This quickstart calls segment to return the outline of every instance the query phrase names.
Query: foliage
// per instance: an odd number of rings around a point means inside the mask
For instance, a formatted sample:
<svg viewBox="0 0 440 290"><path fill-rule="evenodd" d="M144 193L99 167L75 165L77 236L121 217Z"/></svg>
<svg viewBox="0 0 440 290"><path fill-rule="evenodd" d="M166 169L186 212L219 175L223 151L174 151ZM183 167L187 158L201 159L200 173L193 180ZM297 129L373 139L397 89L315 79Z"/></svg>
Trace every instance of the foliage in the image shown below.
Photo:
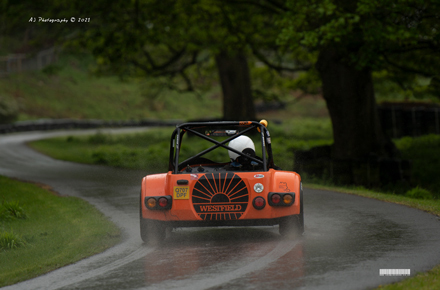
<svg viewBox="0 0 440 290"><path fill-rule="evenodd" d="M418 187L416 187L406 192L405 196L418 199L432 199L433 197L432 193L425 189Z"/></svg>
<svg viewBox="0 0 440 290"><path fill-rule="evenodd" d="M18 201L3 201L1 205L0 206L0 222L1 220L22 219L26 219L27 215L23 208L20 205Z"/></svg>
<svg viewBox="0 0 440 290"><path fill-rule="evenodd" d="M20 236L11 231L12 232L2 231L0 229L0 250L4 250L13 249L26 245L26 243L24 239Z"/></svg>
<svg viewBox="0 0 440 290"><path fill-rule="evenodd" d="M144 0L130 1L114 1L110 4L103 0L94 1L92 5L86 2L50 1L41 6L36 2L25 0L18 4L7 3L6 15L14 15L18 18L26 17L30 14L41 15L42 19L54 17L70 19L71 15L86 15L91 18L91 23L68 23L68 25L44 25L44 23L29 23L19 26L23 29L46 31L48 26L52 26L52 35L73 51L90 51L95 59L94 72L103 75L118 75L122 78L153 76L157 80L150 84L151 89L144 95L154 98L164 94L164 88L169 89L195 91L199 94L211 88L218 78L214 56L224 53L231 56L242 54L252 59L249 63L254 63L256 58L262 64L278 72L286 69L291 72L310 68L310 62L313 58L307 50L297 49L292 58L290 52L279 50L275 43L278 29L273 25L277 9L267 4L265 9L239 1L226 1L206 0L188 1L184 0L172 1ZM260 86L265 80L256 79L254 92L265 93L268 87L273 88L273 84ZM297 88L316 87L297 83L288 85ZM45 71L50 74L55 74L57 69L51 67ZM253 77L259 77L258 71ZM275 92L278 97L283 95Z"/></svg>
<svg viewBox="0 0 440 290"><path fill-rule="evenodd" d="M94 4L78 2L69 7L86 15L92 15L94 25L83 26L72 39L68 39L68 45L77 48L85 48L92 52L96 59L96 71L103 73L115 73L122 76L146 76L165 77L166 82L161 82L170 88L194 90L193 79L203 83L206 78L208 82L213 78L208 76L213 72L209 51L217 52L230 46L237 48L241 37L230 34L225 22L244 21L237 19L228 19L227 12L221 10L226 8L213 1L193 1L190 6L186 1L177 1L169 2L150 0L128 3L121 1L114 1L109 6L107 1L94 1Z"/></svg>
<svg viewBox="0 0 440 290"><path fill-rule="evenodd" d="M420 86L416 75L427 77L428 81L423 90L439 94L437 82L438 75L437 68L440 63L440 58L438 54L440 34L438 16L440 12L439 1L399 0L382 1L378 0L339 1L325 0L310 2L303 0L287 0L285 7L285 12L278 22L281 32L278 38L278 43L293 50L304 45L313 51L320 51L332 48L340 52L348 65L354 65L360 68L367 67L375 71L386 71L388 79L396 83L404 90L418 91Z"/></svg>
<svg viewBox="0 0 440 290"><path fill-rule="evenodd" d="M386 70L374 72L373 76L375 87L376 97L378 102L385 101L414 101L427 100L433 102L440 102L439 94L432 90L431 85L433 79L415 75L408 78L411 82L406 85L398 81L394 77L392 73L390 73Z"/></svg>
<svg viewBox="0 0 440 290"><path fill-rule="evenodd" d="M427 136L413 137L404 137L394 141L401 152L402 158L411 160L412 168L412 181L413 183L429 190L437 197L440 197L440 179L439 181L438 176L440 165L440 135L425 135Z"/></svg>
<svg viewBox="0 0 440 290"><path fill-rule="evenodd" d="M112 138L110 135L102 133L103 132L99 131L95 134L91 135L87 138L87 141L91 144L105 144L112 143ZM72 138L70 137L69 137L67 138ZM72 141L72 139L69 140Z"/></svg>

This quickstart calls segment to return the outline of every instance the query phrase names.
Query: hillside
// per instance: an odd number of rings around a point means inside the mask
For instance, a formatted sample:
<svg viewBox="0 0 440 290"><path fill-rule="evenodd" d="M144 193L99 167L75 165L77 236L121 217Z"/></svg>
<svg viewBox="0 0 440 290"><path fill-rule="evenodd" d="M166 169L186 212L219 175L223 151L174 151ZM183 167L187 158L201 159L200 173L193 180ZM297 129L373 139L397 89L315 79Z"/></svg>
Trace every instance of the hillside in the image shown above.
<svg viewBox="0 0 440 290"><path fill-rule="evenodd" d="M194 93L185 93L181 94L164 88L160 88L155 84L155 80L124 80L111 76L98 77L90 73L92 61L86 57L77 57L63 55L55 65L51 65L40 71L29 71L6 76L0 79L0 96L9 100L14 100L19 106L19 120L28 120L46 118L101 119L105 120L174 119L184 119L190 116L194 118L221 117L221 98L217 88L201 95Z"/></svg>

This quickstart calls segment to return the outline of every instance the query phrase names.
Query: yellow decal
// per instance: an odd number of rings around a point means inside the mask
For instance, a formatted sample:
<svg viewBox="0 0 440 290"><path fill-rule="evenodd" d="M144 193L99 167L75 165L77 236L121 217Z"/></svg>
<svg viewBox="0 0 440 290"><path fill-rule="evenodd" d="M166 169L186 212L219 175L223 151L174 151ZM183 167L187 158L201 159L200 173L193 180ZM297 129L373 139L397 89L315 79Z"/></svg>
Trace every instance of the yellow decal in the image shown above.
<svg viewBox="0 0 440 290"><path fill-rule="evenodd" d="M173 192L174 194L174 199L189 199L189 186L174 186Z"/></svg>

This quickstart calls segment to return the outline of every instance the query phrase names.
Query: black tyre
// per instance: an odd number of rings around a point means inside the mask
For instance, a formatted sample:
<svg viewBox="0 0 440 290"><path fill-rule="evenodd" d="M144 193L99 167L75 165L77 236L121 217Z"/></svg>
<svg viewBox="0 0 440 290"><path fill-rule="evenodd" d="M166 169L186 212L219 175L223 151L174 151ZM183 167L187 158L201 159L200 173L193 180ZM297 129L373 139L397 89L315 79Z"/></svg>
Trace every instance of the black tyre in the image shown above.
<svg viewBox="0 0 440 290"><path fill-rule="evenodd" d="M144 219L142 216L142 198L141 196L140 207L140 235L142 239L145 243L159 243L165 239L166 235L166 227L164 223L165 222L156 221L148 219Z"/></svg>
<svg viewBox="0 0 440 290"><path fill-rule="evenodd" d="M294 238L301 236L303 232L301 228L301 224L299 215L292 215L294 216L290 216L284 217L280 219L279 228L279 232L283 237Z"/></svg>
<svg viewBox="0 0 440 290"><path fill-rule="evenodd" d="M301 236L304 232L304 219L303 196L303 189L302 184L301 182L300 189L300 207L299 222Z"/></svg>
<svg viewBox="0 0 440 290"><path fill-rule="evenodd" d="M165 239L166 235L166 227L161 224L161 222L141 218L140 221L140 234L143 241L147 243L159 243L163 241Z"/></svg>
<svg viewBox="0 0 440 290"><path fill-rule="evenodd" d="M294 215L281 218L280 220L279 227L279 234L285 237L294 238L301 236L304 232L304 218L303 199L303 195L302 186L301 184L300 201L300 212L298 215Z"/></svg>

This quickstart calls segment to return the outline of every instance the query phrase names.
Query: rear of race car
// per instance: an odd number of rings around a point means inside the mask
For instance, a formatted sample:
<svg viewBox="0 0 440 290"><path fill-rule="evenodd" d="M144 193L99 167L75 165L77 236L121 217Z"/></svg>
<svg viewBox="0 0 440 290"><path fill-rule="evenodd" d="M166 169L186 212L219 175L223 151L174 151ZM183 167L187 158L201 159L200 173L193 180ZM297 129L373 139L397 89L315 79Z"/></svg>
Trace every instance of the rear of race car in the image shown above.
<svg viewBox="0 0 440 290"><path fill-rule="evenodd" d="M279 224L281 235L295 235L302 234L304 227L301 178L297 173L270 169L269 171L257 172L217 171L204 173L178 174L166 173L145 176L142 183L140 203L141 236L144 241L148 241L152 239L161 240L165 238L165 228L205 226L251 226L274 225Z"/></svg>

